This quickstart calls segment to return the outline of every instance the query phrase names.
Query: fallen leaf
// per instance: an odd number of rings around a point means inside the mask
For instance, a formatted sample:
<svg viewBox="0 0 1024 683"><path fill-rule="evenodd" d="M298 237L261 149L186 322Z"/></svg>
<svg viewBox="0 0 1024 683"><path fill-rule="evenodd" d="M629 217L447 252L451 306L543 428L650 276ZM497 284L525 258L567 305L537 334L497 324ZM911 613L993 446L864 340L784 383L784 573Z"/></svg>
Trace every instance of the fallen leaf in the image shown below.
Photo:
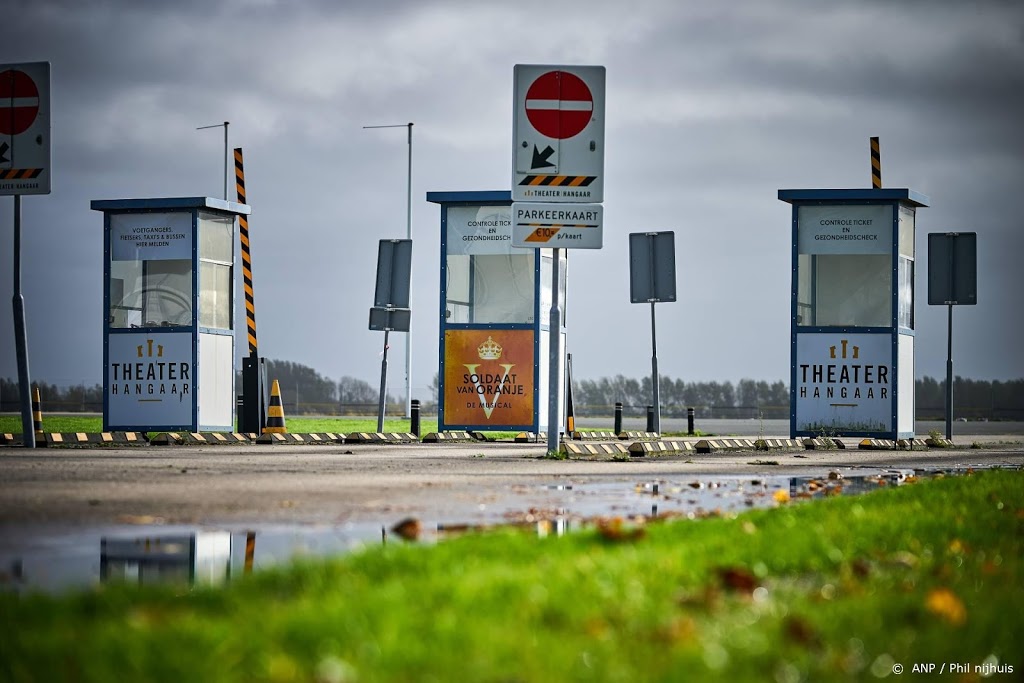
<svg viewBox="0 0 1024 683"><path fill-rule="evenodd" d="M643 527L638 525L630 526L625 525L623 518L618 517L612 518L599 518L597 521L597 530L600 536L605 540L616 542L631 541L637 540L645 536L645 531Z"/></svg>
<svg viewBox="0 0 1024 683"><path fill-rule="evenodd" d="M411 517L402 520L392 527L391 531L406 541L414 541L419 538L422 528L421 522L416 518Z"/></svg>
<svg viewBox="0 0 1024 683"><path fill-rule="evenodd" d="M752 593L759 584L757 578L747 569L740 567L721 567L716 569L716 573L723 587L730 590L748 593Z"/></svg>
<svg viewBox="0 0 1024 683"><path fill-rule="evenodd" d="M965 622L967 617L965 605L953 592L946 588L937 588L929 592L924 603L927 610L946 620L948 623L959 626Z"/></svg>

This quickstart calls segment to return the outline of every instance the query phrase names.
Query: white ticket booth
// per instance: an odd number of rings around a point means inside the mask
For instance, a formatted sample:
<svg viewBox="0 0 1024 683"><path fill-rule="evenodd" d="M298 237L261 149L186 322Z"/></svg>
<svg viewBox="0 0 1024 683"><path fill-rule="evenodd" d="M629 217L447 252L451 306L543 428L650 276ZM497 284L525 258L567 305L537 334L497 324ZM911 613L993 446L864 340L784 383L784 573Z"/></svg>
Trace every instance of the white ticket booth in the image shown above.
<svg viewBox="0 0 1024 683"><path fill-rule="evenodd" d="M247 205L205 197L92 201L91 208L104 213L104 394L103 427L105 431L233 431L235 409L234 296L234 261L237 215L251 212Z"/></svg>
<svg viewBox="0 0 1024 683"><path fill-rule="evenodd" d="M463 191L459 192L427 192L427 201L440 204L439 430L510 431L523 430L538 433L548 430L549 374L549 313L552 297L553 249L520 249L512 246L511 192L507 191ZM565 248L560 250L559 299L565 303L567 260ZM565 378L564 357L562 353L558 387L559 415L564 415ZM560 332L564 349L566 329L563 316Z"/></svg>
<svg viewBox="0 0 1024 683"><path fill-rule="evenodd" d="M928 198L909 189L811 189L807 190L779 190L778 198L792 205L791 378L791 436L847 436L894 439L914 437L915 345L915 221L917 208L928 206Z"/></svg>

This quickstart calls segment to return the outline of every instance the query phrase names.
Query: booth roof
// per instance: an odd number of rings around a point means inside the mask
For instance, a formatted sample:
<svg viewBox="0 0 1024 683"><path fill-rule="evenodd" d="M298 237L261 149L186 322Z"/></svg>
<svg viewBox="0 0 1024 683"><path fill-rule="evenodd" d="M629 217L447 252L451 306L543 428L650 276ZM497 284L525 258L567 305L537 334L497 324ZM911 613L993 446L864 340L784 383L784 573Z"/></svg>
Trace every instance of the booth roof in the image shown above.
<svg viewBox="0 0 1024 683"><path fill-rule="evenodd" d="M227 213L248 215L252 212L249 205L208 197L181 197L179 198L157 198L102 200L92 200L90 207L93 210L108 212L125 211L141 211L175 209L191 209L196 208L213 210Z"/></svg>
<svg viewBox="0 0 1024 683"><path fill-rule="evenodd" d="M831 202L858 202L885 203L894 201L919 207L928 207L930 200L927 196L906 188L884 188L880 189L866 188L854 188L850 189L778 189L778 199L791 204Z"/></svg>
<svg viewBox="0 0 1024 683"><path fill-rule="evenodd" d="M491 190L489 191L454 191L426 192L426 198L428 202L440 204L455 204L459 203L476 204L511 204L511 190Z"/></svg>

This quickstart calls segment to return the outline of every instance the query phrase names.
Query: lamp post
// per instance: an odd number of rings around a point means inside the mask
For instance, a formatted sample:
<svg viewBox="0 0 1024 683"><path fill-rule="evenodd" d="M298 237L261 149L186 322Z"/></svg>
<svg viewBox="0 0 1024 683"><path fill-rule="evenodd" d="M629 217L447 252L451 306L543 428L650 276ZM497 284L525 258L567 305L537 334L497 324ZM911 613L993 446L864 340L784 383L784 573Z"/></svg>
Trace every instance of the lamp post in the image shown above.
<svg viewBox="0 0 1024 683"><path fill-rule="evenodd" d="M390 128L407 128L408 134L407 197L407 239L411 239L411 204L412 190L411 186L412 174L412 132L413 122L405 124L373 125L363 126L363 129ZM411 417L412 383L411 375L412 363L412 336L410 323L410 328L407 333L405 374L406 380L406 400L405 417Z"/></svg>
<svg viewBox="0 0 1024 683"><path fill-rule="evenodd" d="M224 198L226 202L228 199L228 179L229 175L228 158L229 154L228 131L229 122L226 121L221 124L217 124L208 126L197 127L196 130L200 130L220 127L224 127L224 154L223 158L224 162Z"/></svg>

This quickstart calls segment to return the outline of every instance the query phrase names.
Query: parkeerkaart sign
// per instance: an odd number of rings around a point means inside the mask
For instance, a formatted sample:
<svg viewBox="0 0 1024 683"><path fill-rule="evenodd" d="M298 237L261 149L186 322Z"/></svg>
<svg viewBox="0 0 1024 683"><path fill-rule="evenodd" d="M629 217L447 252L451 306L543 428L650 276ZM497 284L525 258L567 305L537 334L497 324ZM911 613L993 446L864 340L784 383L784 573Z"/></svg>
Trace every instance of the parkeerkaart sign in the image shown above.
<svg viewBox="0 0 1024 683"><path fill-rule="evenodd" d="M857 432L891 432L893 407L892 336L888 334L859 334L808 333L797 335L795 390L796 431L839 435Z"/></svg>
<svg viewBox="0 0 1024 683"><path fill-rule="evenodd" d="M534 420L534 332L530 330L492 330L446 330L445 335L444 421L446 425L489 426L531 426Z"/></svg>
<svg viewBox="0 0 1024 683"><path fill-rule="evenodd" d="M447 241L446 246L448 255L469 255L508 254L512 236L512 226L509 206L452 206L447 208Z"/></svg>
<svg viewBox="0 0 1024 683"><path fill-rule="evenodd" d="M192 333L172 333L134 334L126 333L108 335L108 358L106 382L107 402L107 423L119 428L190 425L195 404Z"/></svg>
<svg viewBox="0 0 1024 683"><path fill-rule="evenodd" d="M175 212L173 213L134 213L110 215L110 239L111 257L112 261L137 260L187 260L192 258L192 239L193 231L191 214L187 212Z"/></svg>

